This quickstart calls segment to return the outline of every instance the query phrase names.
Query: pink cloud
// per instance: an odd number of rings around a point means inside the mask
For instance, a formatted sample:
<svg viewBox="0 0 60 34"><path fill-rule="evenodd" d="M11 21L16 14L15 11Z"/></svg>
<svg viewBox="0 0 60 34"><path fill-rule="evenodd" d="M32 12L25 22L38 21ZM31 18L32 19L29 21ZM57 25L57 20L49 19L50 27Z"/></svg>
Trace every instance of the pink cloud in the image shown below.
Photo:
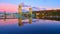
<svg viewBox="0 0 60 34"><path fill-rule="evenodd" d="M8 3L0 3L0 11L3 12L1 11L12 12L18 12L18 6L14 4ZM46 7L45 6L46 10L58 9L60 9L60 8L52 8ZM29 11L30 6L29 7L25 7L21 8L24 9L28 11ZM43 6L40 6L36 8L40 8L40 10L43 10L44 7Z"/></svg>
<svg viewBox="0 0 60 34"><path fill-rule="evenodd" d="M18 6L14 4L8 3L0 3L0 11L3 12L1 11L13 12L17 12L18 10ZM24 7L21 9L24 9L28 11L29 11L29 7Z"/></svg>
<svg viewBox="0 0 60 34"><path fill-rule="evenodd" d="M0 3L0 11L2 11L13 12L17 11L17 5L12 4L8 3Z"/></svg>
<svg viewBox="0 0 60 34"><path fill-rule="evenodd" d="M44 7L46 10L50 10L54 9L52 10L60 9L60 7L53 7L55 8L51 7L46 7L40 6L36 8L40 8L40 10L43 10Z"/></svg>

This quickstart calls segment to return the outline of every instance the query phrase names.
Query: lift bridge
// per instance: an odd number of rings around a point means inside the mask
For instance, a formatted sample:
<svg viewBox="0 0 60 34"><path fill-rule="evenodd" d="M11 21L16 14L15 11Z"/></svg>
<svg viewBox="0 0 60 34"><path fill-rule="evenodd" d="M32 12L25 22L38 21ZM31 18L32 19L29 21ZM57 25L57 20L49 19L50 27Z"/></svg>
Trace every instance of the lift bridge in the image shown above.
<svg viewBox="0 0 60 34"><path fill-rule="evenodd" d="M29 20L30 25L32 22L32 18L36 18L34 17L39 18L40 13L33 14L35 13L32 12L32 8L30 6L29 11L29 12L24 13L26 12L22 12L22 5L19 5L18 8L18 13L6 13L4 10L4 13L0 13L0 19L4 19L2 20L6 21L6 19L18 19L19 25L22 25L22 20L26 19L27 17ZM44 15L44 14L43 13L43 15Z"/></svg>
<svg viewBox="0 0 60 34"><path fill-rule="evenodd" d="M32 11L32 8L30 6L29 11L30 12L22 12L22 5L19 5L18 8L18 13L6 13L6 11L5 11L2 13L0 13L0 19L5 19L3 20L8 19L16 19L23 18L21 19L30 18L39 18L40 13L35 13L35 15ZM42 15L44 16L44 12Z"/></svg>
<svg viewBox="0 0 60 34"><path fill-rule="evenodd" d="M24 14L20 15L19 13L9 13L3 12L5 13L0 13L0 19L16 19L20 18L25 19L30 17L34 18L35 16L35 14L30 15L28 12L21 12Z"/></svg>

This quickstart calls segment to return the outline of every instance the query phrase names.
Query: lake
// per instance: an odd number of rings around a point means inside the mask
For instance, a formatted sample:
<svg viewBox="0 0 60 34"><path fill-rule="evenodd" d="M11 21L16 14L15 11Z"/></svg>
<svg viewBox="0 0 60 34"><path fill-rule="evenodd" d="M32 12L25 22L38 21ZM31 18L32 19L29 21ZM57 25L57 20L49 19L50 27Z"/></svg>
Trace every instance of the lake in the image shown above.
<svg viewBox="0 0 60 34"><path fill-rule="evenodd" d="M1 19L0 22L0 34L39 34L37 33L42 34L46 34L44 33L49 34L55 34L60 33L60 21L51 20L39 19L33 19L31 24L29 24L28 20L24 20L22 23L24 24L21 26L19 25L18 20L19 19L6 19L6 21L5 21Z"/></svg>

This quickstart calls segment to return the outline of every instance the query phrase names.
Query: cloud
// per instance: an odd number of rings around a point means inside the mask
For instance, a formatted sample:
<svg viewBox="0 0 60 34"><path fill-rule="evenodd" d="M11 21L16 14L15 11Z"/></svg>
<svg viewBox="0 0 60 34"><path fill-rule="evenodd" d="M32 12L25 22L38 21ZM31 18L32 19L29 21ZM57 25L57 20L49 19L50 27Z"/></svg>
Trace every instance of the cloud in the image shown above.
<svg viewBox="0 0 60 34"><path fill-rule="evenodd" d="M18 5L13 4L9 3L0 3L0 11L4 11L11 12L17 12L18 10ZM28 11L30 6L26 5L23 4L23 8L21 8Z"/></svg>
<svg viewBox="0 0 60 34"><path fill-rule="evenodd" d="M8 3L0 3L0 11L7 11L10 12L8 11L12 12L17 11L17 5Z"/></svg>
<svg viewBox="0 0 60 34"><path fill-rule="evenodd" d="M9 3L0 3L0 11L12 12L18 12L18 5ZM60 9L60 8L53 8L45 7L45 8L42 6L38 7L31 7L34 9L41 10L45 10L43 9L47 10L56 9ZM32 6L28 5L22 4L23 8L22 9L29 11L29 8Z"/></svg>

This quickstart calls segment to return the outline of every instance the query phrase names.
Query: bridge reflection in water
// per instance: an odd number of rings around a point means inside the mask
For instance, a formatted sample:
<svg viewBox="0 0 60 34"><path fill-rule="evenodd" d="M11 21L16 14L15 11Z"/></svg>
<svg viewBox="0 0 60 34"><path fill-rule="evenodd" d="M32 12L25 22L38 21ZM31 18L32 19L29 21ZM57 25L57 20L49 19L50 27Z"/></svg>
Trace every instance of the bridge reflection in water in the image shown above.
<svg viewBox="0 0 60 34"><path fill-rule="evenodd" d="M0 14L0 21L2 18L5 22L7 19L18 19L18 25L21 26L22 26L26 23L32 24L31 23L36 21L40 19L40 17L41 19L40 14L35 13L37 14L32 14L32 15L28 13L23 13L21 17L19 13L4 13L6 14L2 13L4 14Z"/></svg>
<svg viewBox="0 0 60 34"><path fill-rule="evenodd" d="M34 14L31 13L33 12L29 13L31 12L27 13L22 13L22 15L21 15L18 13L9 13L3 12L5 13L0 13L0 21L2 18L5 22L7 18L8 19L18 19L18 23L20 27L21 25L22 27L23 23L27 23L27 21L30 25L31 24L33 20L31 19L39 19L40 14L35 13L37 14L32 13ZM32 10L31 7L30 10Z"/></svg>

